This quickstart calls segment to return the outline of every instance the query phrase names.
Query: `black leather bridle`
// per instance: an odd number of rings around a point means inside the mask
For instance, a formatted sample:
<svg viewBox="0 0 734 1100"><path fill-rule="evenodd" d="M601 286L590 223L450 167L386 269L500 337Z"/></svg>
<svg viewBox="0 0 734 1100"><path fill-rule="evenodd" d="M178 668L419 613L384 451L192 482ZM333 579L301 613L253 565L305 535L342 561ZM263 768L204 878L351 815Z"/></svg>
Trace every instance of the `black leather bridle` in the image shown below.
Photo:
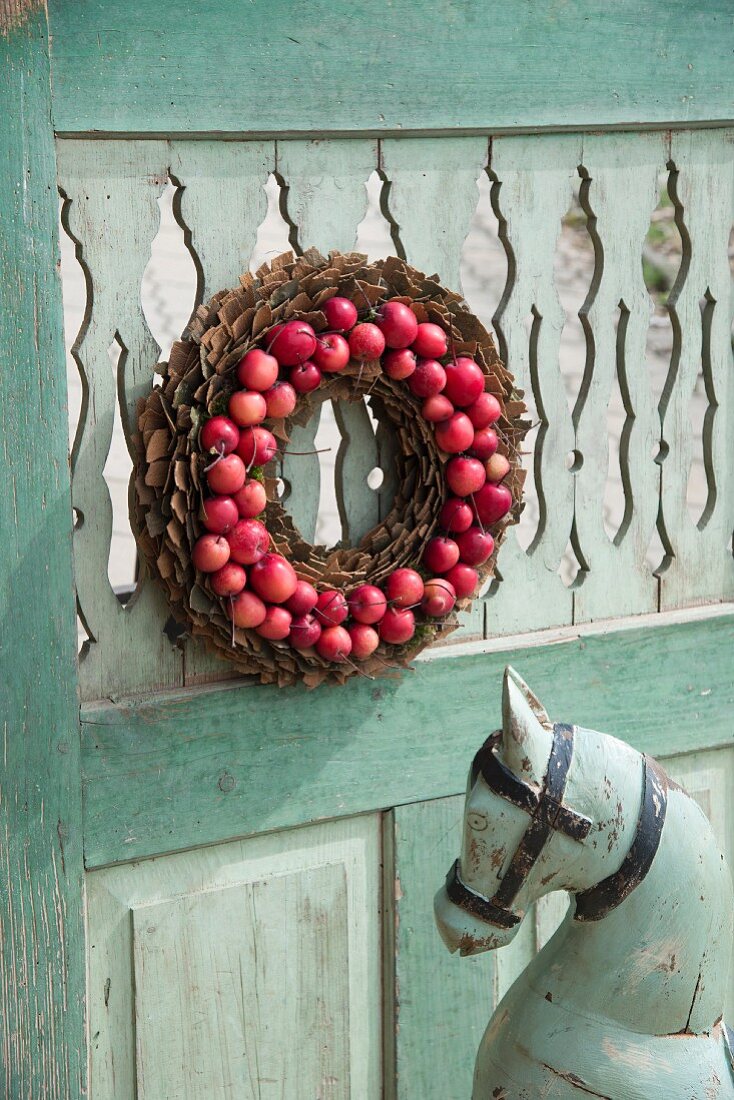
<svg viewBox="0 0 734 1100"><path fill-rule="evenodd" d="M469 780L472 787L480 774L491 791L530 814L530 821L493 898L488 898L472 890L461 879L459 858L452 866L446 878L446 892L453 903L482 921L508 930L519 924L522 917L513 911L512 905L553 832L560 832L579 843L589 835L591 819L563 805L563 798L574 748L574 726L558 723L553 726L553 741L547 769L540 792L507 769L496 753L502 736L501 730L494 733L476 753ZM645 790L635 837L625 860L617 872L590 889L577 894L575 920L598 920L621 902L642 879L648 871L658 847L667 805L667 783L665 775L653 759L644 756Z"/></svg>

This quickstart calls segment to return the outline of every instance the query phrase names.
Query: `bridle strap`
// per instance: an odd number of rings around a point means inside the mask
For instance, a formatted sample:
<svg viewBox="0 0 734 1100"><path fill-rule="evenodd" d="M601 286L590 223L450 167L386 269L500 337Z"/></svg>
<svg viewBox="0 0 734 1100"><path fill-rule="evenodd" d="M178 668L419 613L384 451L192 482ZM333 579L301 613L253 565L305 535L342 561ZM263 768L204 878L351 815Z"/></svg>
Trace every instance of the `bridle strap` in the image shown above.
<svg viewBox="0 0 734 1100"><path fill-rule="evenodd" d="M589 889L576 894L576 910L574 919L578 921L593 921L600 920L622 903L643 880L649 871L659 846L666 815L668 795L668 778L653 758L643 755L644 791L635 836L626 857L617 871Z"/></svg>
<svg viewBox="0 0 734 1100"><path fill-rule="evenodd" d="M487 923L505 928L511 928L520 923L520 917L508 910L502 909L485 897L473 891L462 882L460 875L460 862L458 858L452 866L446 877L446 892L451 901L465 911Z"/></svg>

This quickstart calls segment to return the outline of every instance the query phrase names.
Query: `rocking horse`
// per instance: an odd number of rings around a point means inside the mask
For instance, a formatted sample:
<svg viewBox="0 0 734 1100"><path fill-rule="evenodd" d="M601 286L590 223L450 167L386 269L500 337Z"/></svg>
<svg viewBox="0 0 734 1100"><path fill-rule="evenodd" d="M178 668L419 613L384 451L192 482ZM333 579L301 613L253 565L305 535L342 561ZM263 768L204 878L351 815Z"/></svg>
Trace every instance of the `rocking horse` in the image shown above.
<svg viewBox="0 0 734 1100"><path fill-rule="evenodd" d="M477 752L469 774L462 851L435 900L436 924L448 949L466 956L503 947L512 940L532 902L553 890L569 891L572 905L559 929L507 992L492 1016L478 1050L472 1100L580 1100L586 1096L612 1100L734 1100L733 1035L722 1021L731 953L733 897L731 878L706 817L694 800L651 759L609 735L550 721L544 709L518 675L508 667L503 688L503 729L493 734Z"/></svg>

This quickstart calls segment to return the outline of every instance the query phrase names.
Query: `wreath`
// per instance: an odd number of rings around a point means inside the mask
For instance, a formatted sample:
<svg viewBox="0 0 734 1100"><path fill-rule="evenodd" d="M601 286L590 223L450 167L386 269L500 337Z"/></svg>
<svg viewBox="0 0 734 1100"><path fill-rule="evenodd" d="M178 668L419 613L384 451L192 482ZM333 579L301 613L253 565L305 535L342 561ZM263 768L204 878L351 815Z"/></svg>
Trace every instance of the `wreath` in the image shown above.
<svg viewBox="0 0 734 1100"><path fill-rule="evenodd" d="M242 672L276 684L340 682L359 673L374 677L408 663L419 651L458 627L457 612L466 609L491 574L507 527L519 518L523 477L518 448L527 429L522 398L498 356L493 339L459 296L395 257L368 264L363 254L308 251L297 258L288 252L198 308L186 333L172 348L169 362L156 366L163 379L139 405L133 524L139 548L153 576L164 586L175 617ZM397 493L388 514L354 546L323 547L306 542L278 497L278 456L287 452L293 426L306 424L320 401L367 401L376 420L394 434Z"/></svg>

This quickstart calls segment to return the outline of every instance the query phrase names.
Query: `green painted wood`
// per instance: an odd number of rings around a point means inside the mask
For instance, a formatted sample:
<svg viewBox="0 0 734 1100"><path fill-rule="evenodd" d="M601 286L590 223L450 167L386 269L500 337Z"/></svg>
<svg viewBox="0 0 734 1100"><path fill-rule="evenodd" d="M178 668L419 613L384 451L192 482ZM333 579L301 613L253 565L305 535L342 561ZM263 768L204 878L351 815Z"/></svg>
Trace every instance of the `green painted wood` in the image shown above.
<svg viewBox="0 0 734 1100"><path fill-rule="evenodd" d="M416 661L414 672L375 683L360 678L338 689L301 690L235 686L166 693L121 704L89 705L83 711L83 754L86 862L92 866L307 822L458 793L464 777L456 771L456 760L467 760L488 733L499 725L499 688L504 667L509 661L536 686L556 715L567 716L590 728L603 728L650 752L660 754L730 744L734 681L730 654L734 631L734 616L727 615L702 621L587 635L559 644ZM235 780L230 790L218 785L224 770ZM278 798L271 794L277 777Z"/></svg>
<svg viewBox="0 0 734 1100"><path fill-rule="evenodd" d="M79 1100L86 1092L80 767L71 535L72 521L67 452L67 413L57 221L56 169L52 134L46 11L44 5L9 3L0 12L0 110L5 122L0 178L0 452L3 468L0 508L2 567L0 578L0 711L3 736L0 799L0 1090L4 1098Z"/></svg>
<svg viewBox="0 0 734 1100"><path fill-rule="evenodd" d="M732 117L730 70L734 37L729 3L677 0L663 6L653 0L623 0L612 8L600 0L538 5L525 0L496 4L446 2L438 7L426 0L386 8L379 0L367 0L356 9L336 7L326 1L288 3L257 0L244 9L234 4L136 0L122 7L107 0L51 1L55 111L59 131L200 132L310 132L487 129L686 123Z"/></svg>
<svg viewBox="0 0 734 1100"><path fill-rule="evenodd" d="M88 908L89 1020L91 1043L91 1094L94 1100L159 1100L167 1096L199 1100L234 1100L274 1096L304 1096L335 1100L347 1095L374 1100L381 1095L380 817L370 815L165 857L91 873L87 876Z"/></svg>

